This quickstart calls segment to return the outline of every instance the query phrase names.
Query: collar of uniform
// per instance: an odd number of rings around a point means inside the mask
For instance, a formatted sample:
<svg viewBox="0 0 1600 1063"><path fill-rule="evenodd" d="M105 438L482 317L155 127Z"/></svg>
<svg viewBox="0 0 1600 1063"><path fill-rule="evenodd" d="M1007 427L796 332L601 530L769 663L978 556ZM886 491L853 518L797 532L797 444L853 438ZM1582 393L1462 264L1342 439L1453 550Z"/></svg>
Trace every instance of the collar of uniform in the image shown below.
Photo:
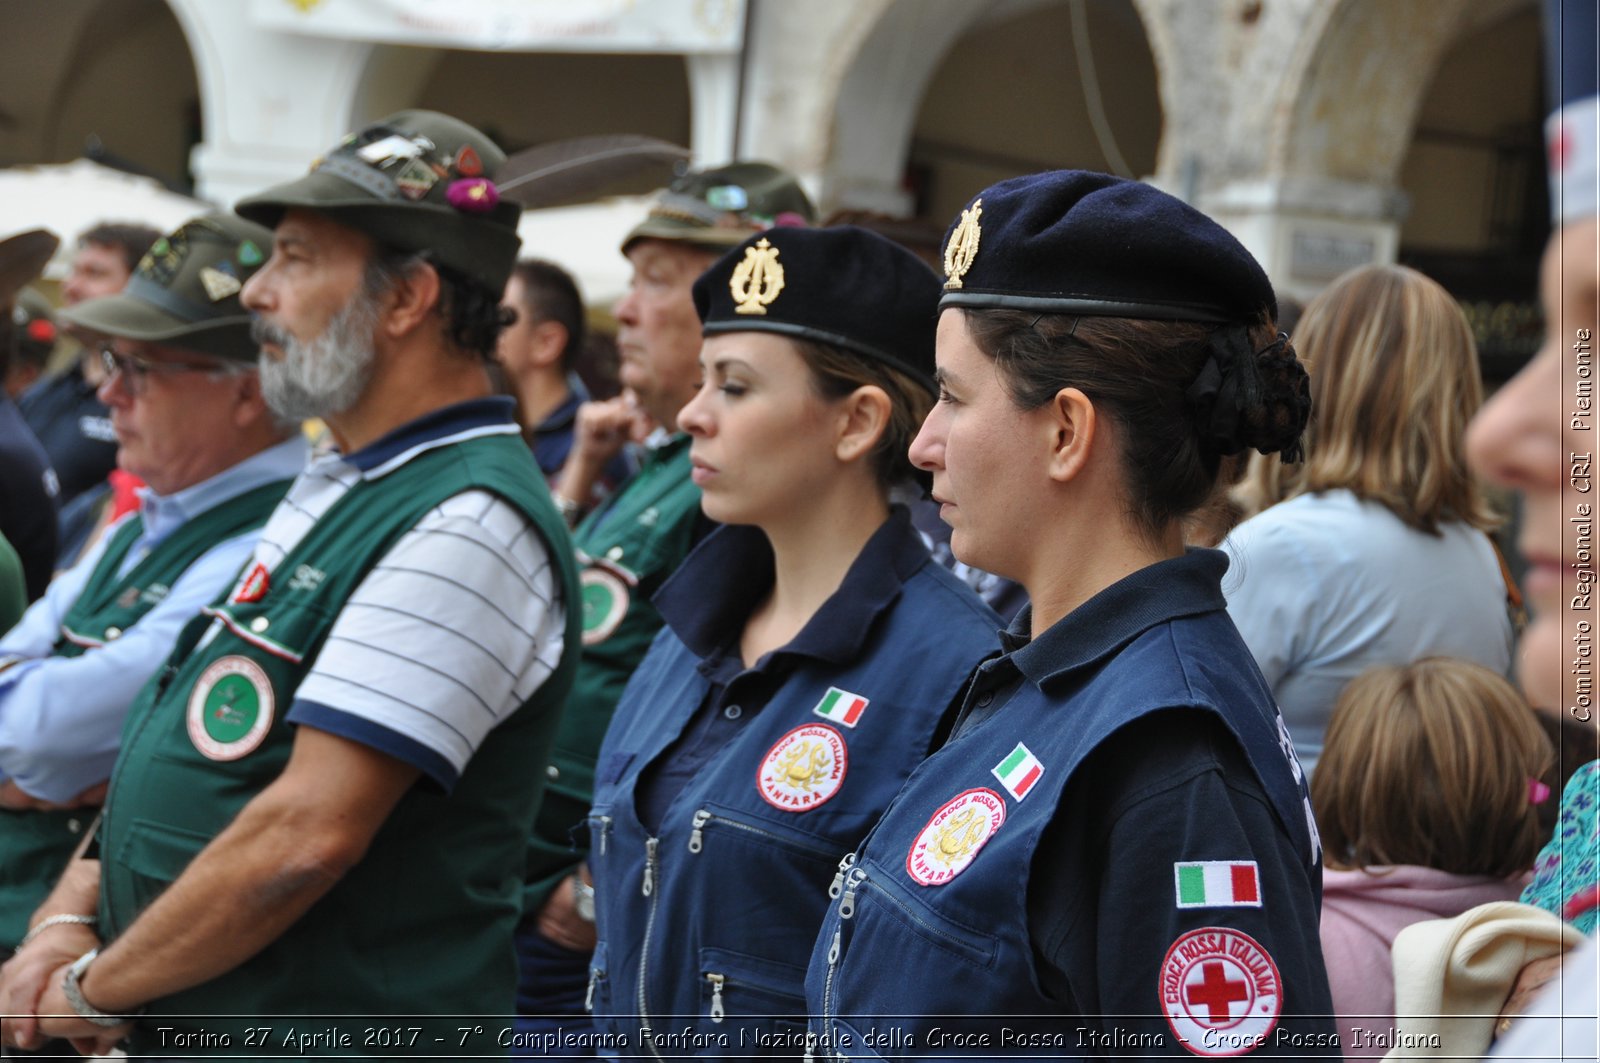
<svg viewBox="0 0 1600 1063"><path fill-rule="evenodd" d="M376 479L403 465L418 454L437 447L484 435L520 433L514 418L515 400L505 396L490 396L450 405L433 411L398 427L367 446L344 456L343 460L358 470L366 480Z"/></svg>
<svg viewBox="0 0 1600 1063"><path fill-rule="evenodd" d="M684 432L661 435L665 430L658 428L644 443L646 450L643 464L662 463L669 461L685 450L691 442L691 437Z"/></svg>
<svg viewBox="0 0 1600 1063"><path fill-rule="evenodd" d="M590 398L588 391L576 374L569 373L566 378L567 398L534 428L535 435L543 435L564 432L573 427L579 406Z"/></svg>
<svg viewBox="0 0 1600 1063"><path fill-rule="evenodd" d="M773 585L773 553L764 533L750 526L722 526L704 538L652 600L668 625L692 652L703 659L715 659L733 642L762 595ZM874 621L899 595L902 584L930 557L903 507L894 506L887 520L870 538L849 569L839 589L830 596L791 642L775 652L843 663L858 658Z"/></svg>
<svg viewBox="0 0 1600 1063"><path fill-rule="evenodd" d="M1031 606L1018 615L1002 638L1003 646L1023 675L1038 686L1090 665L1116 652L1154 625L1184 616L1223 610L1227 606L1219 584L1229 564L1224 552L1191 547L1184 555L1148 566L1102 590L1039 636L1028 640Z"/></svg>
<svg viewBox="0 0 1600 1063"><path fill-rule="evenodd" d="M310 448L304 436L297 432L292 437L247 458L206 480L165 496L158 494L147 486L137 490L143 532L139 543L151 548L191 519L245 492L274 481L292 479L302 471L310 458Z"/></svg>

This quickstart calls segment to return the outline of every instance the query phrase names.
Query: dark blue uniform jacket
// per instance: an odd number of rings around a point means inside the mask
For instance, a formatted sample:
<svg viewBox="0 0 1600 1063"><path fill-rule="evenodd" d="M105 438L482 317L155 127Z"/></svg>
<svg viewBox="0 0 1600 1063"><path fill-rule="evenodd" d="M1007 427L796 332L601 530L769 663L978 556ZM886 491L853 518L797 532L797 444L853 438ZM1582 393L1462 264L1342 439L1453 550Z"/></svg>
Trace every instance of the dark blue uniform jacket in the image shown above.
<svg viewBox="0 0 1600 1063"><path fill-rule="evenodd" d="M746 669L739 660L738 639L746 617L773 585L771 550L759 530L726 526L708 537L654 599L667 622L624 694L600 754L590 828L599 940L591 973L591 1006L599 1029L627 1036L625 1053L800 1055L804 1040L803 976L838 863L864 836L930 746L934 731L975 664L998 647L998 619L968 588L934 561L899 508L863 548L842 584L792 642Z"/></svg>
<svg viewBox="0 0 1600 1063"><path fill-rule="evenodd" d="M1221 1054L1336 1054L1329 993L1319 944L1320 851L1303 780L1270 693L1224 609L1219 583L1228 561L1217 551L1197 550L1136 572L1092 598L1030 643L1027 612L1005 637L1006 652L979 666L950 739L915 771L858 854L846 859L808 971L807 992L816 1056L909 1058L961 1054L976 1058Z"/></svg>

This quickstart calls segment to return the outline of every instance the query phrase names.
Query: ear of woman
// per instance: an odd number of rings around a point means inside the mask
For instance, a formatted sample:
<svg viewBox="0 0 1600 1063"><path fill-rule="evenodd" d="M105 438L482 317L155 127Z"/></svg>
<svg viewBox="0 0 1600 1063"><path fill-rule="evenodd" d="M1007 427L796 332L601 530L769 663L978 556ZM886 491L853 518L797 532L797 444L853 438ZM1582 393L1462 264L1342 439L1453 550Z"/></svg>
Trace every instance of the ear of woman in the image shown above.
<svg viewBox="0 0 1600 1063"><path fill-rule="evenodd" d="M863 385L839 401L838 432L835 453L840 462L849 463L870 457L888 426L892 410L892 401L882 387Z"/></svg>
<svg viewBox="0 0 1600 1063"><path fill-rule="evenodd" d="M1079 388L1064 388L1058 392L1050 406L1053 440L1047 470L1051 479L1061 483L1067 483L1079 478L1084 471L1095 449L1098 421L1096 410L1091 400Z"/></svg>

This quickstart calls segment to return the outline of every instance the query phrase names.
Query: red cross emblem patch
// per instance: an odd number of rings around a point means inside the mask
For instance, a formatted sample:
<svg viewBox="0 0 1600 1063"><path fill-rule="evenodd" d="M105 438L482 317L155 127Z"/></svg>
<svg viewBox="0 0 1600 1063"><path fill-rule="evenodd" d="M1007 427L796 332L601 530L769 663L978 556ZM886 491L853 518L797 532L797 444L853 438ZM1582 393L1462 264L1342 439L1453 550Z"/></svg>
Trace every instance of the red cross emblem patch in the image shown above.
<svg viewBox="0 0 1600 1063"><path fill-rule="evenodd" d="M1276 963L1261 945L1248 935L1232 928L1202 927L1180 936L1169 949L1161 967L1159 990L1166 1019L1182 1045L1192 1053L1208 1056L1229 1056L1245 1054L1262 1043L1275 1026L1282 1011L1282 988Z"/></svg>

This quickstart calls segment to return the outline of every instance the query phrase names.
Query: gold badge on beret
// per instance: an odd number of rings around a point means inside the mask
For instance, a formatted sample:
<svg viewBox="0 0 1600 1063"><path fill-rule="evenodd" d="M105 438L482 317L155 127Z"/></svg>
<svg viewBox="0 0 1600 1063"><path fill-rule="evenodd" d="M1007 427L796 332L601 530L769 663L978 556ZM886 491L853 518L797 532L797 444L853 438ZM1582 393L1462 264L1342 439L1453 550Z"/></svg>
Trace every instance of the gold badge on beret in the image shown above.
<svg viewBox="0 0 1600 1063"><path fill-rule="evenodd" d="M980 198L963 211L959 223L952 233L944 254L944 267L948 278L944 286L946 290L958 289L963 286L962 277L970 268L977 252L981 235L979 220L982 211Z"/></svg>
<svg viewBox="0 0 1600 1063"><path fill-rule="evenodd" d="M737 314L762 315L766 313L765 307L773 302L784 287L784 270L778 259L779 249L772 247L766 238L762 238L754 245L746 249L745 257L735 268L729 280L730 292L736 304L735 310Z"/></svg>

